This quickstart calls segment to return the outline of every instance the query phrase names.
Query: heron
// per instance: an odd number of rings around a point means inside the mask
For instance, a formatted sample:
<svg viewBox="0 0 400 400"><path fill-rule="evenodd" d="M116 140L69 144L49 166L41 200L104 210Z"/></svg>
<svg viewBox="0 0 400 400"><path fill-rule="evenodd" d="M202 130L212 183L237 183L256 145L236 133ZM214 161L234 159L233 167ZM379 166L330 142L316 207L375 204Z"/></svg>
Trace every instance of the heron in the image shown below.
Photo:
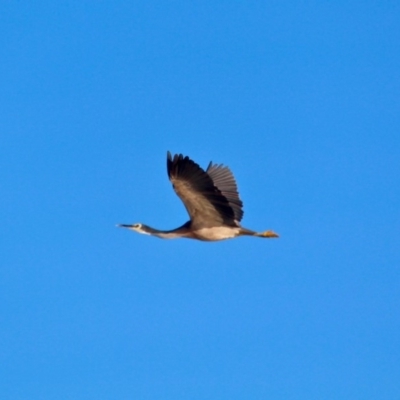
<svg viewBox="0 0 400 400"><path fill-rule="evenodd" d="M182 238L189 238L204 241L217 241L244 236L250 236L264 238L278 238L277 234L271 230L259 232L244 228L240 225L243 215L243 204L239 196L236 181L230 169L222 164L213 164L211 161L205 170L187 156L180 154L171 155L168 150L167 155L167 168L168 176L176 193L184 204L191 219L176 229L168 230L158 230L142 223L128 224L119 224L118 226L132 230L142 234L150 235L165 239Z"/></svg>

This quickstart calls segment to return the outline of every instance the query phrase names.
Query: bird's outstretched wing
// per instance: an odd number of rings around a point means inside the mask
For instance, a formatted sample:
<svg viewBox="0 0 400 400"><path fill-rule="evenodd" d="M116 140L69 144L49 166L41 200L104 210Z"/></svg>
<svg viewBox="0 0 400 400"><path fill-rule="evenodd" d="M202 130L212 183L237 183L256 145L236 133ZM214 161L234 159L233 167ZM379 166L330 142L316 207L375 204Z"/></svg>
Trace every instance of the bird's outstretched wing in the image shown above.
<svg viewBox="0 0 400 400"><path fill-rule="evenodd" d="M212 180L215 186L219 189L222 194L227 200L234 213L235 220L241 221L244 213L242 207L243 209L243 204L239 197L237 186L235 179L232 173L228 167L222 165L214 164L213 165L211 161L206 171Z"/></svg>
<svg viewBox="0 0 400 400"><path fill-rule="evenodd" d="M240 210L241 203L236 190L236 184L232 187L232 181L233 177L231 173L227 174L225 168L227 167L211 166L211 174L207 173L197 164L188 157L181 154L173 156L168 151L167 158L167 169L169 178L173 185L175 191L184 204L192 221L192 224L198 227L209 227L224 224L236 226L240 220L235 217L241 215L237 208ZM225 191L226 196L213 180L212 176L220 183ZM233 202L228 199L226 195L230 198Z"/></svg>

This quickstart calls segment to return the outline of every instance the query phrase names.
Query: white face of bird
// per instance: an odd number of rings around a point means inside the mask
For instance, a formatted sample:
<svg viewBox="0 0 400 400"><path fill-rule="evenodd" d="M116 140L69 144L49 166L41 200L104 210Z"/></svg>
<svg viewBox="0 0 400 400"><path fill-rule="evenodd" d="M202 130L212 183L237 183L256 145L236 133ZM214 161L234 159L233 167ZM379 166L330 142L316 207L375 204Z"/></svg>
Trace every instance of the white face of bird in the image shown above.
<svg viewBox="0 0 400 400"><path fill-rule="evenodd" d="M138 223L134 223L136 224L133 224L128 228L137 232L141 232L140 231L142 227L142 224Z"/></svg>
<svg viewBox="0 0 400 400"><path fill-rule="evenodd" d="M137 223L133 224L118 224L117 226L131 230L138 232L138 233L150 235L151 233L147 231L149 228L147 226L140 223Z"/></svg>
<svg viewBox="0 0 400 400"><path fill-rule="evenodd" d="M132 225L129 229L130 229L142 234L146 234L148 235L149 233L143 230L142 224L140 223L136 223Z"/></svg>

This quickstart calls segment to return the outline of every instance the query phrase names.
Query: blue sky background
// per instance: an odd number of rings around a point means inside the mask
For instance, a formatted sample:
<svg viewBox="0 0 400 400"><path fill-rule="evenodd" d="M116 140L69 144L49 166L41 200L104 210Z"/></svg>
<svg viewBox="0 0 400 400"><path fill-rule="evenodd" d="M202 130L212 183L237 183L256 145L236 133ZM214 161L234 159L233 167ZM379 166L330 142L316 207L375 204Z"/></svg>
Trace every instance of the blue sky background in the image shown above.
<svg viewBox="0 0 400 400"><path fill-rule="evenodd" d="M0 390L2 399L400 399L400 78L400 6L398 1L111 1L96 2L74 1L1 2L0 9L0 136L1 235L0 240ZM116 228L115 223L142 222L161 229L174 228L187 220L186 211L166 178L166 151L185 153L205 168L210 160L232 167L245 208L243 225L255 230L273 229L282 236L277 240L244 238L214 244L185 240L165 241Z"/></svg>

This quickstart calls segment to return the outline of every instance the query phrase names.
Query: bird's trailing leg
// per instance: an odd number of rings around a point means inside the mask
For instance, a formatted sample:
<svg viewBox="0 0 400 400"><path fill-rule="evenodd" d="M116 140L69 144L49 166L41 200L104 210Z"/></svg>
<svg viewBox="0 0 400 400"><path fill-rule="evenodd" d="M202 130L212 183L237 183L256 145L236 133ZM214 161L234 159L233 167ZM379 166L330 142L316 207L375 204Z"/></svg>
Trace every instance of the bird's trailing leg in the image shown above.
<svg viewBox="0 0 400 400"><path fill-rule="evenodd" d="M274 232L270 230L260 233L256 233L255 236L259 237L268 238L277 238L280 236Z"/></svg>
<svg viewBox="0 0 400 400"><path fill-rule="evenodd" d="M262 232L257 232L241 227L239 232L239 236L245 235L248 236L253 236L265 238L277 238L280 236L271 230L266 231Z"/></svg>

